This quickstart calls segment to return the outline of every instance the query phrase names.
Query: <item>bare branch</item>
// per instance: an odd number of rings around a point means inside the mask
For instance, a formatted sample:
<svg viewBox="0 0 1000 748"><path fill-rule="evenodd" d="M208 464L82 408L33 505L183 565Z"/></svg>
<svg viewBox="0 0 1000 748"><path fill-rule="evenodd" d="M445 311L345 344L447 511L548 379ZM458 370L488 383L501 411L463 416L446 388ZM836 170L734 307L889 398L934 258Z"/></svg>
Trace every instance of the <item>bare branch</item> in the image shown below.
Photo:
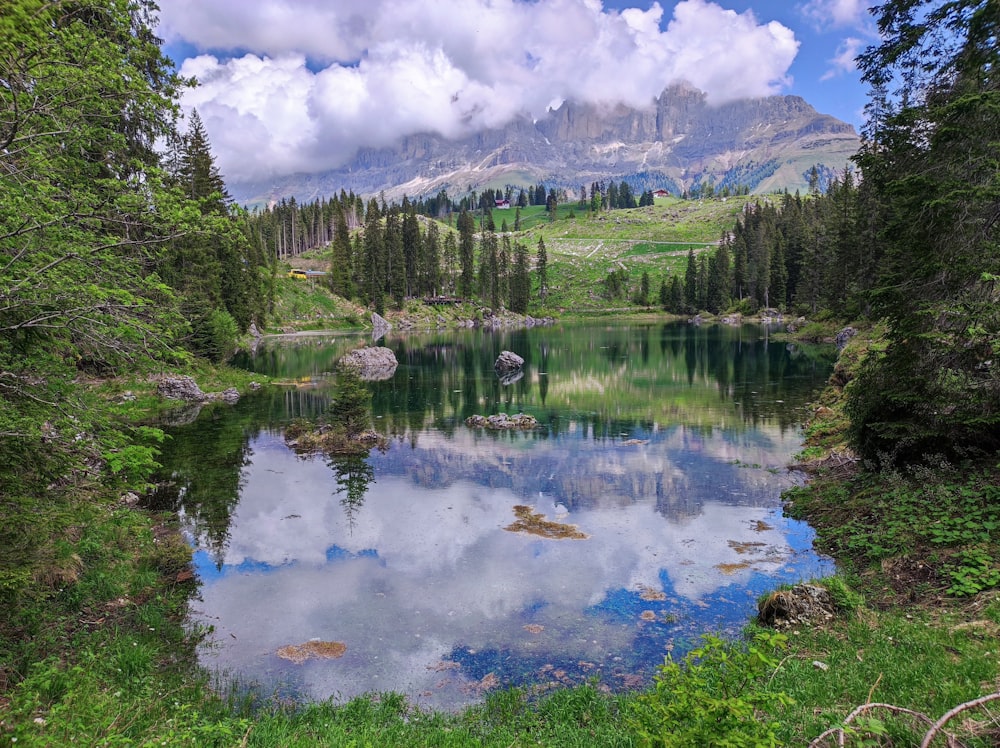
<svg viewBox="0 0 1000 748"><path fill-rule="evenodd" d="M995 693L963 703L950 710L937 721L926 734L919 748L928 748L941 729L952 719L959 714L990 702L1000 700L1000 693Z"/></svg>

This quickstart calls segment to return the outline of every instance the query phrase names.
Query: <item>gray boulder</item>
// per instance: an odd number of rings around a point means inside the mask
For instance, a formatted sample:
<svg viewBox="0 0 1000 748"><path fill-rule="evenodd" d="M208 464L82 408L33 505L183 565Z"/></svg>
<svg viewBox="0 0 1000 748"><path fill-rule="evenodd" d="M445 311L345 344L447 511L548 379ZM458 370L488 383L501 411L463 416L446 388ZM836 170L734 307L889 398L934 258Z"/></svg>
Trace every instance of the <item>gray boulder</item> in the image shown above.
<svg viewBox="0 0 1000 748"><path fill-rule="evenodd" d="M837 334L835 340L838 350L842 350L853 337L857 334L857 330L855 328L848 326L840 330Z"/></svg>
<svg viewBox="0 0 1000 748"><path fill-rule="evenodd" d="M502 351L495 362L495 370L500 376L518 371L524 364L524 359L518 355L510 351Z"/></svg>
<svg viewBox="0 0 1000 748"><path fill-rule="evenodd" d="M470 416L465 422L469 428L482 428L494 430L531 429L537 427L537 420L532 416L524 413L512 415L501 413L486 417L479 415Z"/></svg>
<svg viewBox="0 0 1000 748"><path fill-rule="evenodd" d="M166 377L158 384L157 391L160 396L171 399L181 400L187 402L204 402L210 399L209 395L203 392L191 376L182 375Z"/></svg>
<svg viewBox="0 0 1000 748"><path fill-rule="evenodd" d="M371 320L373 328L372 333L373 340L377 340L382 337L383 337L392 329L392 325L383 317L377 313L373 312L371 316Z"/></svg>
<svg viewBox="0 0 1000 748"><path fill-rule="evenodd" d="M379 381L391 378L395 372L398 362L392 350L385 347L375 346L368 346L351 351L340 359L339 365L343 367L353 369L361 379L368 381Z"/></svg>
<svg viewBox="0 0 1000 748"><path fill-rule="evenodd" d="M239 401L240 397L239 391L235 388L229 388L217 395L217 398L228 404L234 404Z"/></svg>

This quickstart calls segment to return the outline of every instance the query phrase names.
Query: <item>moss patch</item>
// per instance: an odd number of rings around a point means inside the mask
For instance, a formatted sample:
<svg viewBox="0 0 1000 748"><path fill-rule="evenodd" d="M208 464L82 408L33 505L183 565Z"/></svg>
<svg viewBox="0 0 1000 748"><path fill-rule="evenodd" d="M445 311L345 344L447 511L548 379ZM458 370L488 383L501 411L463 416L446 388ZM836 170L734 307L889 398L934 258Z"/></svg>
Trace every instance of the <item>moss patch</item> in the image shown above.
<svg viewBox="0 0 1000 748"><path fill-rule="evenodd" d="M333 659L340 658L346 652L347 646L341 642L327 641L312 641L297 645L289 645L279 648L276 653L279 657L300 665L310 658L321 659Z"/></svg>

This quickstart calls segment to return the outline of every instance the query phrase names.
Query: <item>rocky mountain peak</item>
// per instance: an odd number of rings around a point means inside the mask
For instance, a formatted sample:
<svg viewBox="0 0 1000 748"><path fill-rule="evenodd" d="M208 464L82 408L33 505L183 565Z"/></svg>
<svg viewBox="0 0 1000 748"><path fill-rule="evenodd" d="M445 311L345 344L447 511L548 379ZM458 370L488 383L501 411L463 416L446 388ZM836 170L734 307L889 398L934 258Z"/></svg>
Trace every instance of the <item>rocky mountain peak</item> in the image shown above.
<svg viewBox="0 0 1000 748"><path fill-rule="evenodd" d="M573 189L593 181L628 180L636 191L661 187L678 192L704 182L730 186L745 185L758 192L805 189L813 165L826 174L842 171L860 143L852 125L817 111L799 96L770 96L711 105L703 92L684 82L669 86L645 108L621 104L598 105L567 101L535 121L523 114L500 128L484 130L455 141L430 132L401 137L394 147L360 150L351 162L338 169L315 175L296 175L264 184L235 184L230 187L240 202L255 202L275 194L307 201L348 189L360 194L384 193L389 199L433 193L445 188L453 195L463 194L466 189L541 182Z"/></svg>

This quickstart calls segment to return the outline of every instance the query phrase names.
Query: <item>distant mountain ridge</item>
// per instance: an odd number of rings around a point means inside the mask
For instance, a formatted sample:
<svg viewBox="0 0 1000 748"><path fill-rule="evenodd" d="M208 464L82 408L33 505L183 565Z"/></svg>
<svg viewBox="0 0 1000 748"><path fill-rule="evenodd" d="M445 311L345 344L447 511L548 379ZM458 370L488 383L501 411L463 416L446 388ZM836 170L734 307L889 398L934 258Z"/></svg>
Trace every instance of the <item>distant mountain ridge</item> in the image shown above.
<svg viewBox="0 0 1000 748"><path fill-rule="evenodd" d="M820 113L799 96L775 96L741 100L710 107L704 93L686 84L668 86L646 109L623 105L603 106L566 102L536 121L522 115L501 128L483 130L456 141L432 133L403 136L393 147L360 149L352 161L339 168L316 174L299 174L263 182L230 184L230 190L239 203L262 203L293 196L299 201L331 196L343 189L367 196L384 192L388 200L432 194L445 189L455 198L469 190L513 184L538 184L566 188L575 198L580 187L596 181L627 180L637 190L664 188L676 193L708 180L718 187L746 185L756 192L805 189L813 165L826 175L842 171L861 142L852 125Z"/></svg>

